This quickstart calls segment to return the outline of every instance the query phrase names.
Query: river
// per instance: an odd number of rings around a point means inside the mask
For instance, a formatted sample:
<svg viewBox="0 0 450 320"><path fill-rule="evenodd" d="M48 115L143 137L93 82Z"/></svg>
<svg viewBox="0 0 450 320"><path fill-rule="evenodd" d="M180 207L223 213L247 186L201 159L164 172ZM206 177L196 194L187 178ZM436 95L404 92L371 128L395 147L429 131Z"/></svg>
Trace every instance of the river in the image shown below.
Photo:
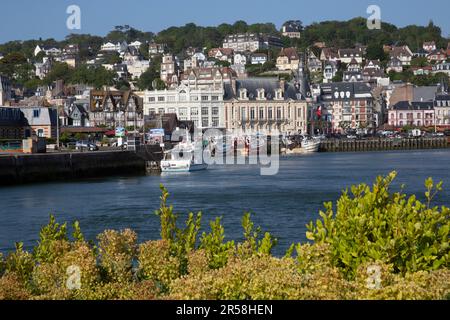
<svg viewBox="0 0 450 320"><path fill-rule="evenodd" d="M362 153L323 153L282 158L279 173L274 176L261 176L259 167L250 165L228 166L213 166L206 171L181 175L118 177L77 181L26 185L0 188L0 251L4 253L14 249L14 242L22 241L28 250L37 243L40 227L47 223L50 214L54 214L59 222L79 220L83 232L88 239L95 240L96 235L106 229L118 229L131 228L137 231L140 241L159 239L159 218L153 213L159 207L160 183L164 184L171 193L170 201L182 220L189 211L203 211L203 226L208 229L209 221L222 215L227 239L242 239L241 217L245 211L253 211L255 224L272 233L280 240L275 254L283 254L291 243L305 241L306 224L318 217L319 210L323 208L323 202L337 200L342 190L350 185L363 182L371 183L377 175L385 175L394 170L399 173L393 189L398 190L401 184L405 184L405 192L423 195L425 178L430 177L444 182L444 190L435 200L436 205L450 205L450 150L426 151Z"/></svg>

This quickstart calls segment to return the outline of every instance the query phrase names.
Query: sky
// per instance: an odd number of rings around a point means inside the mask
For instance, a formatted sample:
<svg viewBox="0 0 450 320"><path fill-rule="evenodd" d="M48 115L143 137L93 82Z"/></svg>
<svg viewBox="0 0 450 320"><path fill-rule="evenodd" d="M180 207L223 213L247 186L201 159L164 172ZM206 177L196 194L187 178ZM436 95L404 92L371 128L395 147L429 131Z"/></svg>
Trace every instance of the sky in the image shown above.
<svg viewBox="0 0 450 320"><path fill-rule="evenodd" d="M143 0L15 0L13 1L2 1L0 24L0 43L12 40L20 40L53 38L61 40L70 33L87 33L104 36L117 25L129 25L139 30L157 32L171 26L180 26L190 22L200 25L218 25L222 23L233 23L238 20L243 20L249 23L264 22L273 22L279 27L287 20L302 20L305 25L326 20L347 20L358 16L369 17L366 11L369 5L378 5L381 10L381 21L392 23L400 27L412 24L425 25L431 20L443 30L443 36L450 37L450 1L444 0L324 0L230 0L223 1L211 0L173 0L167 1ZM78 5L81 10L81 30L70 30L65 26L69 16L66 12L68 5Z"/></svg>

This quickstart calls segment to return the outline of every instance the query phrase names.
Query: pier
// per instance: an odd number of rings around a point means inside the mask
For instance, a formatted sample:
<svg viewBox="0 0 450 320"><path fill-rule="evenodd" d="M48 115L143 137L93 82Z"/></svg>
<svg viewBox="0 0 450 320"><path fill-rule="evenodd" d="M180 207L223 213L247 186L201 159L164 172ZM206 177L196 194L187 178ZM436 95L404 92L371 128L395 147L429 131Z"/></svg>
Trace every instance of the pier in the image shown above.
<svg viewBox="0 0 450 320"><path fill-rule="evenodd" d="M378 139L356 140L352 140L330 139L321 142L319 152L353 152L376 151L405 150L439 149L449 148L450 142L447 137L439 137L437 138L421 138L399 139Z"/></svg>

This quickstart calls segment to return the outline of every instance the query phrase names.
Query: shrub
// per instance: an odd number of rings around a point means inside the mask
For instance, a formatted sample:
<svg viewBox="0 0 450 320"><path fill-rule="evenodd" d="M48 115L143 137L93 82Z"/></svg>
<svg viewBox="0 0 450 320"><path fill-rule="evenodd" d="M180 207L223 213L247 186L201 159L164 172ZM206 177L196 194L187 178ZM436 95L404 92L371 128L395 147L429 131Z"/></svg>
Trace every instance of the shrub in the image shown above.
<svg viewBox="0 0 450 320"><path fill-rule="evenodd" d="M330 244L332 263L352 278L359 266L367 262L378 261L393 265L394 273L401 273L436 270L442 267L448 268L449 258L449 244L450 210L445 207L439 208L430 206L435 193L441 190L442 182L434 187L432 179L428 179L426 183L427 190L425 196L428 203L424 204L414 196L407 198L403 193L395 193L391 194L389 188L396 176L395 171L385 178L378 178L372 188L364 184L351 188L352 195L345 191L337 204L335 214L331 203L325 204L326 212L319 212L322 219L308 225L307 237L317 243Z"/></svg>

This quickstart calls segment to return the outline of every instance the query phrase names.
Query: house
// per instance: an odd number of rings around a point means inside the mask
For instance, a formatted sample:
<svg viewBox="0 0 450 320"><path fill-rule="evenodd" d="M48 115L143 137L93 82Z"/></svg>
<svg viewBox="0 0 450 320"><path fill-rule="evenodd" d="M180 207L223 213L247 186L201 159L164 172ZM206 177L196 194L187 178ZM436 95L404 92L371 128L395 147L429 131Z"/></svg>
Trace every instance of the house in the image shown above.
<svg viewBox="0 0 450 320"><path fill-rule="evenodd" d="M69 55L78 55L80 50L79 49L79 45L77 44L67 44L63 49L63 53Z"/></svg>
<svg viewBox="0 0 450 320"><path fill-rule="evenodd" d="M111 42L108 42L102 45L100 50L106 52L116 52L123 53L128 47L128 46L127 42L123 41L124 42L119 42L115 44Z"/></svg>
<svg viewBox="0 0 450 320"><path fill-rule="evenodd" d="M222 47L232 49L236 52L240 52L247 51L254 52L261 49L278 48L283 48L283 42L279 37L261 34L251 33L242 33L240 34L236 34L228 35L224 40Z"/></svg>
<svg viewBox="0 0 450 320"><path fill-rule="evenodd" d="M432 72L433 74L440 73L446 73L450 78L450 64L449 62L446 62L438 64L432 66Z"/></svg>
<svg viewBox="0 0 450 320"><path fill-rule="evenodd" d="M39 79L44 79L48 73L52 70L53 65L53 61L51 58L45 57L44 56L42 64L41 62L40 64L39 62L34 64L35 68L35 73L36 77L41 78Z"/></svg>
<svg viewBox="0 0 450 320"><path fill-rule="evenodd" d="M293 20L285 22L282 26L281 31L283 36L295 39L301 39L302 23L301 21L291 21Z"/></svg>
<svg viewBox="0 0 450 320"><path fill-rule="evenodd" d="M0 140L21 139L25 138L25 132L28 128L28 136L31 135L29 130L27 121L22 111L18 108L4 107L0 107Z"/></svg>
<svg viewBox="0 0 450 320"><path fill-rule="evenodd" d="M52 108L44 107L37 107L21 107L20 109L24 115L28 123L28 125L31 130L31 135L34 135L38 137L51 138L56 138L57 130L57 110Z"/></svg>
<svg viewBox="0 0 450 320"><path fill-rule="evenodd" d="M206 90L210 88L219 89L223 86L224 83L230 83L232 79L236 77L236 73L230 68L226 67L222 68L214 67L204 67L202 68L195 68L190 70L182 75L180 80L182 84L192 89L204 89Z"/></svg>
<svg viewBox="0 0 450 320"><path fill-rule="evenodd" d="M226 128L231 131L239 131L245 133L266 132L271 133L275 131L287 134L305 134L307 131L307 104L300 93L298 87L294 83L290 83L276 78L251 78L247 79L239 79L234 81L230 84L225 85L225 96Z"/></svg>
<svg viewBox="0 0 450 320"><path fill-rule="evenodd" d="M357 63L362 64L363 60L363 52L360 48L356 48L354 49L339 49L338 51L339 59L342 63L349 64L354 60L358 61L357 62Z"/></svg>
<svg viewBox="0 0 450 320"><path fill-rule="evenodd" d="M137 40L129 44L129 47L135 48L135 49L139 50L141 46L143 43Z"/></svg>
<svg viewBox="0 0 450 320"><path fill-rule="evenodd" d="M331 61L335 61L335 62L339 61L340 58L339 57L338 50L334 48L323 48L321 52L320 59L322 62Z"/></svg>
<svg viewBox="0 0 450 320"><path fill-rule="evenodd" d="M0 75L0 106L4 106L8 104L11 99L11 84L10 80L7 77L3 76Z"/></svg>
<svg viewBox="0 0 450 320"><path fill-rule="evenodd" d="M388 110L388 124L393 127L400 128L407 126L422 127L427 127L434 126L435 122L435 115L434 106L432 101L424 102L419 102L399 101Z"/></svg>
<svg viewBox="0 0 450 320"><path fill-rule="evenodd" d="M327 83L332 82L333 78L335 77L338 70L339 69L338 66L337 62L332 61L328 61L324 63L326 64L325 65L323 74L324 78L324 83Z"/></svg>
<svg viewBox="0 0 450 320"><path fill-rule="evenodd" d="M149 54L150 56L161 55L165 53L167 49L167 44L160 44L153 42L149 44Z"/></svg>
<svg viewBox="0 0 450 320"><path fill-rule="evenodd" d="M72 68L76 68L79 62L78 56L74 54L64 54L54 60L64 63L65 63L71 67Z"/></svg>
<svg viewBox="0 0 450 320"><path fill-rule="evenodd" d="M429 53L429 51L424 50L426 49L420 48L415 52L413 53L413 57L416 58L426 58Z"/></svg>
<svg viewBox="0 0 450 320"><path fill-rule="evenodd" d="M173 75L177 75L177 65L175 60L175 56L172 54L166 54L164 55L163 55L160 72L160 76L161 80L167 83L171 79Z"/></svg>
<svg viewBox="0 0 450 320"><path fill-rule="evenodd" d="M235 53L234 58L234 65L240 65L244 66L250 62L250 58L249 60L251 53L249 52L238 52L240 53Z"/></svg>
<svg viewBox="0 0 450 320"><path fill-rule="evenodd" d="M89 114L87 109L88 105L86 106L82 104L76 103L74 103L70 105L68 112L69 126L78 127L89 127Z"/></svg>
<svg viewBox="0 0 450 320"><path fill-rule="evenodd" d="M205 62L206 62L206 56L205 54L201 52L198 52L190 56L184 60L184 72L188 71L190 69L196 68L203 67Z"/></svg>
<svg viewBox="0 0 450 320"><path fill-rule="evenodd" d="M392 57L388 63L388 66L386 70L389 74L391 71L399 73L403 72L403 63L396 57Z"/></svg>
<svg viewBox="0 0 450 320"><path fill-rule="evenodd" d="M402 66L410 66L412 60L413 54L409 48L408 46L395 46L391 48L390 54L390 58L392 59L396 58L397 59L401 62Z"/></svg>
<svg viewBox="0 0 450 320"><path fill-rule="evenodd" d="M431 41L429 42L424 42L423 44L423 48L422 46L423 50L424 50L429 53L436 50L437 49L435 41Z"/></svg>
<svg viewBox="0 0 450 320"><path fill-rule="evenodd" d="M363 74L360 72L362 71L345 71L343 74L343 82L362 82L364 81Z"/></svg>
<svg viewBox="0 0 450 320"><path fill-rule="evenodd" d="M255 53L251 55L251 64L255 65L258 64L265 64L267 62L267 58L268 58L266 54L262 53Z"/></svg>
<svg viewBox="0 0 450 320"><path fill-rule="evenodd" d="M436 125L442 128L446 129L450 129L450 96L449 91L447 85L446 87L442 86L440 91L436 95L434 102L435 115L436 121Z"/></svg>
<svg viewBox="0 0 450 320"><path fill-rule="evenodd" d="M49 46L37 45L34 51L34 55L37 56L40 52L44 52L46 56L57 56L61 54L62 53L61 49L58 48L53 46Z"/></svg>
<svg viewBox="0 0 450 320"><path fill-rule="evenodd" d="M320 94L319 101L330 114L331 127L334 132L345 133L348 129L374 128L376 120L373 113L373 109L374 99L371 92L371 88L368 84L359 82L353 83L342 83L332 83L320 85Z"/></svg>
<svg viewBox="0 0 450 320"><path fill-rule="evenodd" d="M277 59L276 64L277 69L281 71L285 71L289 70L292 71L296 71L299 69L300 63L300 59L298 54L296 48L283 48L280 52L280 53Z"/></svg>
<svg viewBox="0 0 450 320"><path fill-rule="evenodd" d="M311 49L308 53L307 64L309 71L313 73L318 72L322 72L322 63L317 57Z"/></svg>
<svg viewBox="0 0 450 320"><path fill-rule="evenodd" d="M411 67L410 71L411 70L415 76L428 75L432 72L433 68L432 66L424 66L422 67Z"/></svg>
<svg viewBox="0 0 450 320"><path fill-rule="evenodd" d="M119 126L130 127L143 127L143 99L131 91L111 91L93 90L90 92L89 115L89 122L92 127L105 126L109 128L115 128Z"/></svg>
<svg viewBox="0 0 450 320"><path fill-rule="evenodd" d="M441 63L446 61L447 59L447 54L445 50L441 49L439 50L435 50L431 52L427 55L427 58L428 62L433 63Z"/></svg>
<svg viewBox="0 0 450 320"><path fill-rule="evenodd" d="M233 49L225 48L213 48L208 52L208 56L211 58L218 59L216 60L223 61L231 63L229 64L233 63L234 50Z"/></svg>
<svg viewBox="0 0 450 320"><path fill-rule="evenodd" d="M350 72L360 72L361 70L361 66L356 59L352 59L350 63L347 66L347 71Z"/></svg>

